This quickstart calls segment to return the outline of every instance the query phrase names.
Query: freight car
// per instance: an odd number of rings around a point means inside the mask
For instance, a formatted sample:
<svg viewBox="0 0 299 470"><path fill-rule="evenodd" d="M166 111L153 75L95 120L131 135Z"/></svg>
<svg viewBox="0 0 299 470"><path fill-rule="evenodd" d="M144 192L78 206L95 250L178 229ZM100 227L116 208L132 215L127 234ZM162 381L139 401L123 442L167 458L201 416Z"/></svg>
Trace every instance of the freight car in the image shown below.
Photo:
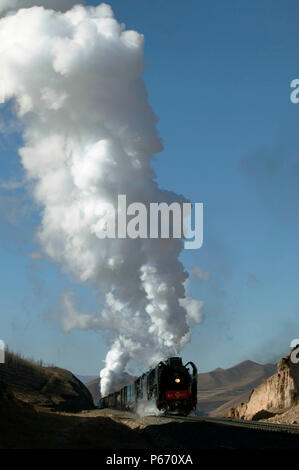
<svg viewBox="0 0 299 470"><path fill-rule="evenodd" d="M197 369L192 361L183 366L181 357L171 357L164 362L160 362L156 367L139 377L130 385L124 387L120 390L109 395L101 399L101 408L115 408L127 410L136 411L138 403L145 403L150 402L155 404L156 408L162 412L167 412L186 415L192 410L196 408L197 400Z"/></svg>

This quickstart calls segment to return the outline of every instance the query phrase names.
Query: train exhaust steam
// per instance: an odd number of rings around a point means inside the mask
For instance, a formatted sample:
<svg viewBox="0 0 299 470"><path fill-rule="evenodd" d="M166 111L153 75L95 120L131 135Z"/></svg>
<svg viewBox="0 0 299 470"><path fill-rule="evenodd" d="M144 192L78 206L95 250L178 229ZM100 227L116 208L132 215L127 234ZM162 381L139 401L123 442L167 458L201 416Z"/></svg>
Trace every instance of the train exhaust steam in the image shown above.
<svg viewBox="0 0 299 470"><path fill-rule="evenodd" d="M143 399L145 400L139 400L137 404L136 411L137 414L142 417L149 416L161 416L165 413L164 412L158 409L155 400L149 400Z"/></svg>
<svg viewBox="0 0 299 470"><path fill-rule="evenodd" d="M125 25L117 22L109 5L103 4L96 7L85 7L78 5L64 13L39 7L25 8L12 12L0 19L0 80L4 83L5 101L13 100L13 109L23 128L23 145L18 151L36 204L41 208L41 222L37 233L44 253L76 275L79 280L96 286L105 297L105 303L98 314L81 313L76 307L71 293L64 292L61 299L62 311L61 321L64 330L78 329L109 330L110 346L101 375L102 394L106 395L115 388L130 361L147 367L167 357L176 355L190 339L190 321L200 323L203 319L201 302L186 296L185 285L188 276L179 258L183 245L181 239L103 239L99 236L108 204L116 208L118 194L125 194L129 204L138 201L146 205L152 202L187 202L184 197L159 188L151 164L153 156L162 151L162 143L157 131L157 119L149 105L146 88L142 77L145 65L143 50L144 37L135 31L126 30ZM27 3L12 2L14 7Z"/></svg>

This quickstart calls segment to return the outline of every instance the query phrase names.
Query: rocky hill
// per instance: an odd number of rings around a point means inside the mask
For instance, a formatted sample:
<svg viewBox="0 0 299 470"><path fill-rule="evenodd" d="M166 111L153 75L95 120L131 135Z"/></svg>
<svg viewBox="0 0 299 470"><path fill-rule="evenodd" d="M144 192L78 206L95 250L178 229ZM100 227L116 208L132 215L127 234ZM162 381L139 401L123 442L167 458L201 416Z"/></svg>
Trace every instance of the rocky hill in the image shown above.
<svg viewBox="0 0 299 470"><path fill-rule="evenodd" d="M198 374L198 411L200 415L218 416L222 417L227 414L231 407L235 406L241 402L247 400L253 388L260 384L266 378L272 375L276 371L276 366L272 364L268 364L262 365L252 361L248 360L227 369L218 368L211 372Z"/></svg>
<svg viewBox="0 0 299 470"><path fill-rule="evenodd" d="M277 415L283 416L283 414L292 415L291 410L299 405L299 365L292 362L291 357L291 353L279 361L277 368L277 372L267 379L263 381L260 385L253 390L248 400L235 407L231 408L228 414L228 417L249 420L255 420L271 418Z"/></svg>
<svg viewBox="0 0 299 470"><path fill-rule="evenodd" d="M24 403L29 403L36 406L49 408L56 411L69 411L76 412L85 409L91 409L94 407L91 395L87 388L69 371L56 367L45 367L24 359L7 351L4 364L0 364L0 380L9 391L13 392L15 399Z"/></svg>

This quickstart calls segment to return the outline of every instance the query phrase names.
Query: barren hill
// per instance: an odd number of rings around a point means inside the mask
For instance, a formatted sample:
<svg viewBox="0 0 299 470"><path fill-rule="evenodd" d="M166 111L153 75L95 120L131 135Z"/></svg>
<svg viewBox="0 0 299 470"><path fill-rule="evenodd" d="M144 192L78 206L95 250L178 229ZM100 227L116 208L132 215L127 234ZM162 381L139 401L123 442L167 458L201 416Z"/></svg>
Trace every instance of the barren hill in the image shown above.
<svg viewBox="0 0 299 470"><path fill-rule="evenodd" d="M44 367L22 358L17 355L7 352L5 360L5 364L0 364L0 381L13 393L15 397L23 402L38 406L46 407L58 411L77 411L93 408L93 402L89 391L70 371L56 367Z"/></svg>
<svg viewBox="0 0 299 470"><path fill-rule="evenodd" d="M236 407L231 409L228 416L234 418L249 420L267 419L275 415L281 415L286 413L286 417L292 415L291 410L299 405L299 365L292 362L291 357L291 353L279 361L277 368L277 372L265 380L257 387L252 392L248 400Z"/></svg>
<svg viewBox="0 0 299 470"><path fill-rule="evenodd" d="M260 384L263 380L271 375L275 372L276 366L271 364L262 365L252 361L248 360L227 369L216 369L211 372L198 374L198 410L201 415L218 416L225 416L229 409L242 401L246 401L250 394L253 388Z"/></svg>

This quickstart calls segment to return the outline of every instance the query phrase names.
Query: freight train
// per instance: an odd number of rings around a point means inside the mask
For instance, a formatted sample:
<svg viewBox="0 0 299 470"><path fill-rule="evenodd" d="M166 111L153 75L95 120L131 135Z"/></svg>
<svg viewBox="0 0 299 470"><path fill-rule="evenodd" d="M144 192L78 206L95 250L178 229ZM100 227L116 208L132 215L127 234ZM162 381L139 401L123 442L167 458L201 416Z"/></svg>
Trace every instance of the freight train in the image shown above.
<svg viewBox="0 0 299 470"><path fill-rule="evenodd" d="M193 362L189 362L184 366L181 357L171 357L164 362L160 362L156 367L139 377L130 385L125 386L120 390L102 398L100 404L100 408L115 408L134 411L137 410L138 403L144 404L148 402L153 403L160 412L188 415L197 406L197 368Z"/></svg>

